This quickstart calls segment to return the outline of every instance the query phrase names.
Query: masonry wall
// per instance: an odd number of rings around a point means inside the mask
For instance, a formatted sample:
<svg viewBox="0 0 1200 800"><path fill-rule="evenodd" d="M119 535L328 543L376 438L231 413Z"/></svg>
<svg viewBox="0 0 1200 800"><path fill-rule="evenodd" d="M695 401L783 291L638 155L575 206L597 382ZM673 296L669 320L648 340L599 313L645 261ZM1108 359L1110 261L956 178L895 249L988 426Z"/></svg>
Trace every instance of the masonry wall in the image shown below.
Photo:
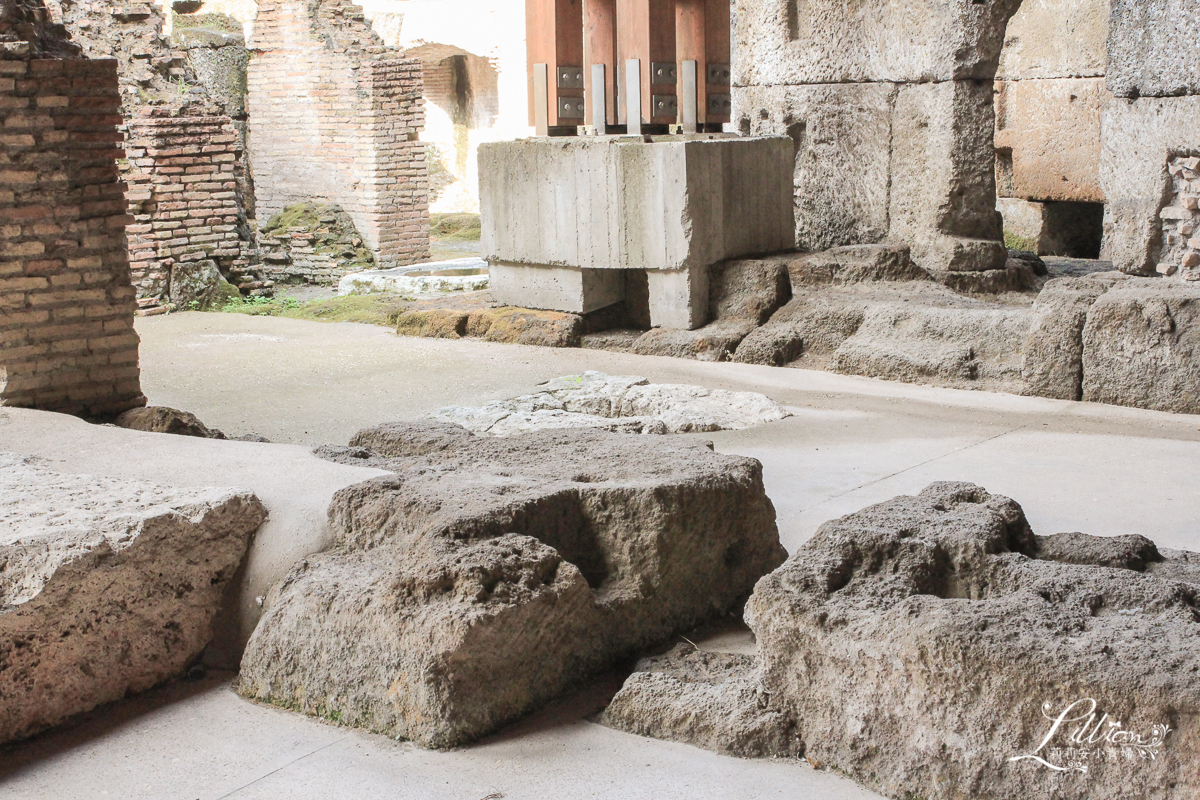
<svg viewBox="0 0 1200 800"><path fill-rule="evenodd" d="M117 66L113 60L0 60L0 155L0 404L44 409L101 418L145 404L139 383L138 335L133 331L135 290L131 284L125 230L127 220L117 161L122 156Z"/></svg>
<svg viewBox="0 0 1200 800"><path fill-rule="evenodd" d="M338 204L347 212L384 269L428 259L428 173L420 134L423 124L421 65L390 52L370 29L359 7L344 0L265 0L260 4L250 45L252 56L249 71L250 154L254 169L258 220L263 224L286 207L305 200Z"/></svg>
<svg viewBox="0 0 1200 800"><path fill-rule="evenodd" d="M149 107L127 124L128 200L133 222L128 229L132 276L139 289L138 306L142 314L164 313L172 306L183 311L193 302L206 302L218 282L226 276L247 293L265 287L251 265L252 251L240 231L246 224L238 192L238 172L243 168L241 140L229 116L196 114Z"/></svg>
<svg viewBox="0 0 1200 800"><path fill-rule="evenodd" d="M1200 151L1200 62L1196 49L1200 36L1200 18L1192 4L1172 0L1111 0L1107 84L1114 97L1103 106L1100 178L1107 202L1104 221L1104 257L1128 273L1159 274L1175 279L1200 280L1200 271L1194 268L1193 234L1183 232L1190 226L1191 208L1200 190L1189 178L1192 160Z"/></svg>

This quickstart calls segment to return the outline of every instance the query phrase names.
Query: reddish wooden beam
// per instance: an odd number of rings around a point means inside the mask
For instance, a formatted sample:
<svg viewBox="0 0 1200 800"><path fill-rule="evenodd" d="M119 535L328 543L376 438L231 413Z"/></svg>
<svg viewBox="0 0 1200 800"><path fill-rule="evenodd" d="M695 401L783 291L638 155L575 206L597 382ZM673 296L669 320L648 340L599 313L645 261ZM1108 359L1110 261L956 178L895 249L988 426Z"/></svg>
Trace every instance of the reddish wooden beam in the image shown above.
<svg viewBox="0 0 1200 800"><path fill-rule="evenodd" d="M530 125L536 124L534 81L534 64L548 65L548 120L551 127L572 127L584 124L582 113L584 92L582 73L584 63L583 44L583 0L526 0L529 113ZM564 99L569 101L567 108L562 107Z"/></svg>
<svg viewBox="0 0 1200 800"><path fill-rule="evenodd" d="M584 0L584 60L585 78L588 96L592 97L592 66L598 64L605 65L607 124L617 125L617 43L616 0ZM588 101L586 124L594 125L591 101Z"/></svg>
<svg viewBox="0 0 1200 800"><path fill-rule="evenodd" d="M677 84L652 75L652 66L656 64L673 66L672 75L677 75L676 42L676 19L675 0L616 0L618 76L620 85L618 92L621 97L625 97L625 63L631 59L640 59L641 65L642 121L652 124L674 124L678 115L673 109L668 114L652 108L653 97L676 98ZM620 121L625 124L625 103L623 99L619 104Z"/></svg>
<svg viewBox="0 0 1200 800"><path fill-rule="evenodd" d="M701 119L711 126L731 122L730 112L711 113L712 103L705 103L703 99L713 94L724 98L730 95L730 85L729 70L731 63L730 29L731 25L731 0L705 0L705 56L708 67L720 69L720 78L715 82L709 82L708 77L708 69L703 61L699 67L701 92Z"/></svg>

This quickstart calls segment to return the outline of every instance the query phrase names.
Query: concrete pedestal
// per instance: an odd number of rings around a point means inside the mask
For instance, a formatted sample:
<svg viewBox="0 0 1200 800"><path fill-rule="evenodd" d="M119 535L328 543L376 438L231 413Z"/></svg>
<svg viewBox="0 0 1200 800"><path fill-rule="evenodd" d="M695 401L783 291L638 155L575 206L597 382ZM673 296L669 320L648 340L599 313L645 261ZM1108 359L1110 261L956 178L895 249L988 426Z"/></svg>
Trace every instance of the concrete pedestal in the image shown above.
<svg viewBox="0 0 1200 800"><path fill-rule="evenodd" d="M588 313L621 301L624 297L624 274L618 270L580 269L575 268L493 262L489 266L490 279L489 286L495 300L504 304L529 308L546 309L578 313Z"/></svg>
<svg viewBox="0 0 1200 800"><path fill-rule="evenodd" d="M790 249L794 246L792 141L785 137L747 138L724 134L665 137L608 136L541 138L481 145L479 155L483 255L491 263L492 290L499 301L515 305L581 313L621 301L625 282L619 270L645 270L648 276L652 325L694 329L707 321L709 267L723 259Z"/></svg>

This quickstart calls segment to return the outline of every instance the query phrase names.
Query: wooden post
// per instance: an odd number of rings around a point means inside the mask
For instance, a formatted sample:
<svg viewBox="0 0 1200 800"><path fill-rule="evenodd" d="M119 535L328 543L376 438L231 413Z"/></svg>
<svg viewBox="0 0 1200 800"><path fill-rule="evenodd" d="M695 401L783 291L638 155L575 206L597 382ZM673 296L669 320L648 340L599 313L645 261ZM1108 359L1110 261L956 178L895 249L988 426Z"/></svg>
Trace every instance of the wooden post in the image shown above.
<svg viewBox="0 0 1200 800"><path fill-rule="evenodd" d="M584 0L584 64L588 96L593 96L593 66L603 64L605 77L604 95L607 112L606 120L608 125L617 125L617 73L623 67L617 60L616 0ZM586 124L601 127L595 118L594 104L588 102Z"/></svg>
<svg viewBox="0 0 1200 800"><path fill-rule="evenodd" d="M719 132L723 123L731 122L730 88L731 84L731 50L730 37L731 15L731 0L703 0L705 7L704 32L706 68L704 60L700 65L700 96L707 99L706 103L702 102L702 118L711 132Z"/></svg>
<svg viewBox="0 0 1200 800"><path fill-rule="evenodd" d="M617 34L617 59L622 64L634 59L641 60L642 117L645 123L652 125L673 125L677 119L677 91L678 69L676 57L676 21L675 0L616 0ZM619 72L621 84L618 88L618 94L624 95L626 69ZM617 104L622 116L620 123L626 123L624 101Z"/></svg>
<svg viewBox="0 0 1200 800"><path fill-rule="evenodd" d="M530 125L536 125L538 115L535 100L535 65L547 64L548 102L548 127L550 133L573 133L576 126L584 125L583 15L582 0L526 0L529 108Z"/></svg>

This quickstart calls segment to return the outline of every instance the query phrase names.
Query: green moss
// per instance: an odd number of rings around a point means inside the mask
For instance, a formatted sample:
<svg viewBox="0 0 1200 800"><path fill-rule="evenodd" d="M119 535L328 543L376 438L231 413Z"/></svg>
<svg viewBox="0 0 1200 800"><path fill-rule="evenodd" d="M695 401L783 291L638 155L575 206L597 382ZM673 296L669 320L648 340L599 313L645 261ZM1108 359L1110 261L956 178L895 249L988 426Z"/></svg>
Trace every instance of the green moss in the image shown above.
<svg viewBox="0 0 1200 800"><path fill-rule="evenodd" d="M288 318L328 322L350 322L395 327L396 321L406 308L411 299L401 295L391 294L374 294L332 298L310 301L284 311L278 315Z"/></svg>
<svg viewBox="0 0 1200 800"><path fill-rule="evenodd" d="M232 33L242 33L243 29L242 25L230 16L218 13L192 14L185 14L173 13L173 29L177 30L198 29L204 29Z"/></svg>
<svg viewBox="0 0 1200 800"><path fill-rule="evenodd" d="M1006 248L1010 250L1016 250L1036 252L1037 244L1035 240L1031 238L1025 237L1006 231L1004 235L1004 240Z"/></svg>
<svg viewBox="0 0 1200 800"><path fill-rule="evenodd" d="M481 237L481 230L480 215L464 213L431 214L431 238L452 241L479 241Z"/></svg>
<svg viewBox="0 0 1200 800"><path fill-rule="evenodd" d="M412 299L392 293L356 296L338 297L301 302L294 298L285 296L273 298L257 297L230 299L201 310L213 310L225 313L237 313L260 316L277 316L292 319L327 322L350 322L395 327L397 320Z"/></svg>

